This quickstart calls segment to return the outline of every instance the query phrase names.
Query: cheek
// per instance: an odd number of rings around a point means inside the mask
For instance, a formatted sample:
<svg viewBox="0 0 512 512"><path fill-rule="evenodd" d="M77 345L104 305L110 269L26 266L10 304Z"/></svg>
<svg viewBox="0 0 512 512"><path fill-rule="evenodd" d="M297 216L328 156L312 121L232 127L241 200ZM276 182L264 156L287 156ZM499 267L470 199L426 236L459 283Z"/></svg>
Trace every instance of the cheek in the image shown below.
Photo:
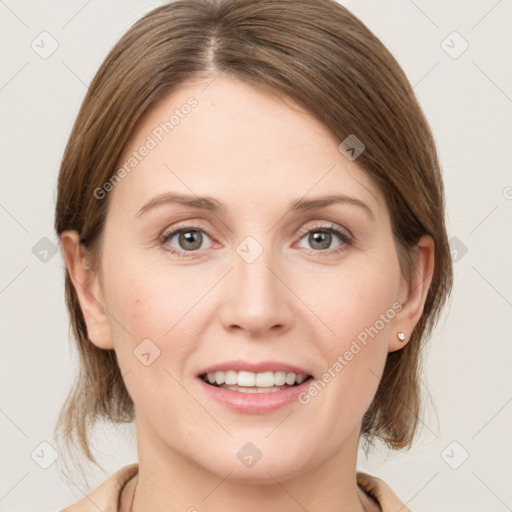
<svg viewBox="0 0 512 512"><path fill-rule="evenodd" d="M324 323L326 336L324 338L332 340L332 348L342 348L353 339L358 338L364 343L365 335L370 339L379 338L385 338L396 312L393 306L396 301L399 278L399 270L392 260L386 265L364 262L356 263L342 268L337 272L315 279L315 289L320 291L314 294L308 293L311 300L307 302L311 308ZM372 335L368 334L370 328ZM307 293L305 288L302 293Z"/></svg>
<svg viewBox="0 0 512 512"><path fill-rule="evenodd" d="M130 370L141 371L140 353L150 353L150 359L174 372L173 367L183 368L186 361L196 348L194 344L198 337L194 331L195 322L191 321L199 309L194 307L211 284L203 284L188 273L178 270L165 272L160 268L155 268L136 258L124 258L116 257L111 265L105 265L104 288L106 292L105 299L109 313L109 320L116 352L123 374ZM144 368L147 376L149 368Z"/></svg>
<svg viewBox="0 0 512 512"><path fill-rule="evenodd" d="M161 415L165 425L169 424L169 412L178 409L183 410L185 418L201 417L201 411L194 409L194 403L180 385L189 367L189 361L198 347L195 340L199 339L194 329L194 322L190 321L196 310L190 310L204 293L204 288L196 286L178 272L164 274L152 268L133 262L129 264L118 260L105 283L105 288L109 290L108 302L112 318L110 320L116 354L126 387L137 408L137 412L149 418ZM180 430L180 422L175 422L172 428ZM163 403L168 405L164 415Z"/></svg>
<svg viewBox="0 0 512 512"><path fill-rule="evenodd" d="M343 400L345 410L349 409L357 416L368 407L376 391L388 352L388 342L397 310L396 293L399 276L399 267L391 260L387 266L366 263L343 268L340 272L323 281L322 293L313 296L314 300L309 303L312 311L316 312L325 325L320 328L324 335L315 334L324 365L324 371L320 377L317 388L318 396L323 395L325 399L337 401ZM304 401L314 398L305 396Z"/></svg>
<svg viewBox="0 0 512 512"><path fill-rule="evenodd" d="M203 279L199 279L191 269L171 268L161 264L155 265L141 257L129 256L112 258L114 262L106 272L105 288L108 292L107 302L111 311L116 313L127 329L135 337L145 337L163 341L176 329L194 305L211 285Z"/></svg>

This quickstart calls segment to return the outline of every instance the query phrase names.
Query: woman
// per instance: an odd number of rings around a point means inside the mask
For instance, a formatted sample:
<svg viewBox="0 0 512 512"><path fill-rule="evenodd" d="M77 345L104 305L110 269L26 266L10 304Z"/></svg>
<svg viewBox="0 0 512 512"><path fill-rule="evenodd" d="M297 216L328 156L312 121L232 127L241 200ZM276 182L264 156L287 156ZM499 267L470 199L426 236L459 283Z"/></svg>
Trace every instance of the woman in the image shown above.
<svg viewBox="0 0 512 512"><path fill-rule="evenodd" d="M429 338L452 286L452 270L444 218L443 186L433 137L405 75L383 44L354 16L333 0L182 0L159 7L139 20L111 50L90 86L67 145L59 178L55 224L66 265L66 297L81 360L81 372L60 415L57 429L69 444L76 443L93 463L87 435L94 422L103 418L115 423L135 421L139 462L122 468L67 511L112 510L127 512L184 510L375 511L408 510L391 488L377 477L356 470L358 444L362 440L366 451L377 438L395 449L410 447L417 427L419 403L418 361L423 343Z"/></svg>

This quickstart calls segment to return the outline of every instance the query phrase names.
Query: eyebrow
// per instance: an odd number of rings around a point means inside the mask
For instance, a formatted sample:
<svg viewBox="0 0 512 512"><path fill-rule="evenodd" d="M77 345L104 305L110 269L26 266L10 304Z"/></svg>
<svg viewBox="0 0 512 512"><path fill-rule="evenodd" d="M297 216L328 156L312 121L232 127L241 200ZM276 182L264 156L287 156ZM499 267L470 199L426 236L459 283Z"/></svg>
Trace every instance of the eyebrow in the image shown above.
<svg viewBox="0 0 512 512"><path fill-rule="evenodd" d="M226 213L227 210L226 205L209 196L196 196L172 192L159 195L146 202L135 216L139 216L147 211L166 204L177 204L201 210L207 210L216 213ZM288 205L288 210L304 212L323 208L335 204L348 204L359 207L365 211L372 220L375 220L375 215L368 205L359 199L345 195L327 195L309 199L301 198L293 201Z"/></svg>

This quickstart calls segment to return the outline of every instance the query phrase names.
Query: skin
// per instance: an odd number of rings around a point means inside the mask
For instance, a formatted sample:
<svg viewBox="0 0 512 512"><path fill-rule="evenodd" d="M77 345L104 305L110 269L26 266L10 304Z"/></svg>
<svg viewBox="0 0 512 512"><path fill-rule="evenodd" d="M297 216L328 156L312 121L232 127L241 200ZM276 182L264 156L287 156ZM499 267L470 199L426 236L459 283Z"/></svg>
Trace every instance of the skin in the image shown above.
<svg viewBox="0 0 512 512"><path fill-rule="evenodd" d="M76 288L92 343L103 349L115 349L128 391L135 402L139 466L139 479L132 510L183 511L195 507L203 512L227 510L296 512L301 506L310 512L379 510L356 485L356 462L361 420L377 389L388 352L403 348L421 315L433 268L433 240L425 235L417 246L415 274L410 287L401 275L387 207L381 191L362 169L338 150L339 141L310 114L288 100L272 97L234 78L218 78L205 88L206 82L188 82L147 113L120 160L124 163L160 123L193 95L199 103L110 193L99 269L90 268L76 232L68 231L61 236L64 257ZM200 368L231 359L284 361L307 369L318 379L343 354L361 331L375 323L396 302L403 307L307 406L297 402L270 413L255 415L233 411L206 396L196 379ZM216 213L168 203L137 215L141 207L155 196L171 191L214 198L226 205L226 212ZM349 204L337 204L308 212L290 212L288 203L304 197L308 199L333 193L344 194L360 199L373 211L373 219L364 208ZM159 234L190 226L201 229L202 241L183 256L170 253L168 248L185 251L194 244L175 236L164 244L159 243ZM160 349L160 356L146 367L132 353L147 337ZM247 236L252 236L262 248L262 254L249 265L235 250ZM249 469L235 455L246 442L254 443L263 457ZM333 224L354 238L350 245L334 234L322 245L312 235ZM398 330L407 334L405 343L396 339Z"/></svg>

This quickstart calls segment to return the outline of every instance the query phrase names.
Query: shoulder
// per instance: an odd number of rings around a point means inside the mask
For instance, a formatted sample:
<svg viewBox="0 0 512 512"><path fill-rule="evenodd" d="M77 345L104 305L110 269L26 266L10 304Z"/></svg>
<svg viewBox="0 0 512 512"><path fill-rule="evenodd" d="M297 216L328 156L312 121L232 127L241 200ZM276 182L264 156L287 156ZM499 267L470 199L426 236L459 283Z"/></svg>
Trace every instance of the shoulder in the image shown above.
<svg viewBox="0 0 512 512"><path fill-rule="evenodd" d="M59 512L96 512L100 510L103 512L118 512L118 506L120 494L124 486L138 471L138 464L134 463L123 467L114 473L101 484L93 490L89 492L86 496L73 504Z"/></svg>
<svg viewBox="0 0 512 512"><path fill-rule="evenodd" d="M386 482L379 478L363 472L357 471L357 484L361 487L377 501L381 508L382 512L411 512L386 483Z"/></svg>

